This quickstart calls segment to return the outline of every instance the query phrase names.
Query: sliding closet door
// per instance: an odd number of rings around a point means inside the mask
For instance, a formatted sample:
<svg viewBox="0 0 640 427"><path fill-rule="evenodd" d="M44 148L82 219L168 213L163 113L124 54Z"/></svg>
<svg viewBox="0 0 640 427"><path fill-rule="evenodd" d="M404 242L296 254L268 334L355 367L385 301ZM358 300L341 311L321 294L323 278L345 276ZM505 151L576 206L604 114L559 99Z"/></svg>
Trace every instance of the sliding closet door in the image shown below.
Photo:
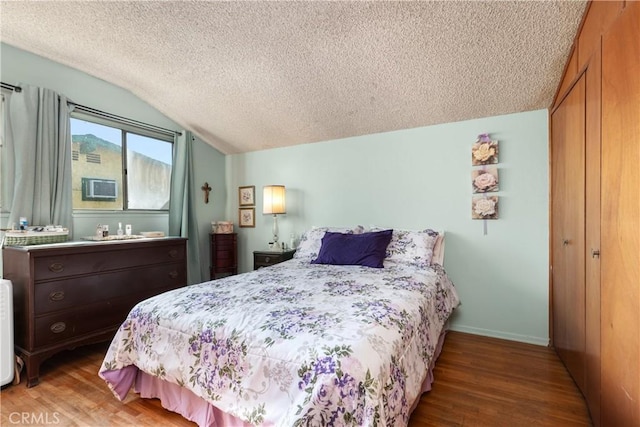
<svg viewBox="0 0 640 427"><path fill-rule="evenodd" d="M617 21L603 37L602 56L602 245L601 263L602 283L602 352L601 356L602 388L602 424L606 426L640 426L640 171L640 2L626 2L626 6Z"/></svg>
<svg viewBox="0 0 640 427"><path fill-rule="evenodd" d="M584 393L585 385L585 108L585 76L583 75L551 116L552 141L552 276L553 345L578 386Z"/></svg>

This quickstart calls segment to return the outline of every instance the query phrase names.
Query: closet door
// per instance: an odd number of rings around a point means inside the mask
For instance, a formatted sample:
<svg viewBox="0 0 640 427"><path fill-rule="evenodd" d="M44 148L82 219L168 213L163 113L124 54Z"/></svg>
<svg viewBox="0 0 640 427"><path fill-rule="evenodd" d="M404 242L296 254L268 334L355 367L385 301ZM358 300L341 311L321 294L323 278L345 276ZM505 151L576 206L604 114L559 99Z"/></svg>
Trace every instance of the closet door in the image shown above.
<svg viewBox="0 0 640 427"><path fill-rule="evenodd" d="M601 426L600 417L601 365L600 361L601 347L600 335L601 323L601 273L600 269L601 203L601 187L600 183L601 165L601 58L599 45L588 63L586 71L586 120L585 183L586 187L585 196L585 290L585 359L586 381L584 393L594 426Z"/></svg>
<svg viewBox="0 0 640 427"><path fill-rule="evenodd" d="M552 146L552 296L553 330L553 345L578 386L584 393L585 387L585 143L585 76L583 75L551 116Z"/></svg>
<svg viewBox="0 0 640 427"><path fill-rule="evenodd" d="M602 235L601 271L602 289L601 370L602 374L601 417L603 426L640 426L640 420L640 65L640 2L626 2L626 6L615 23L603 37L602 52Z"/></svg>

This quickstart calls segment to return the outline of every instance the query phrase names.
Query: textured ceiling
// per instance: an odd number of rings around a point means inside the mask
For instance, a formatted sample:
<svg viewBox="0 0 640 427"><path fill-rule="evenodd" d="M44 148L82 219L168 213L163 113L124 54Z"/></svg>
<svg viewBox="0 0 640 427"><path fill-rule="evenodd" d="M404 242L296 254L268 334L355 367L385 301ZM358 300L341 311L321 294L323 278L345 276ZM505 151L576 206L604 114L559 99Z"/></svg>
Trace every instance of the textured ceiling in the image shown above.
<svg viewBox="0 0 640 427"><path fill-rule="evenodd" d="M224 153L238 153L538 109L549 107L586 5L585 1L551 1L329 2L309 1L289 2L127 1L105 2L1 1L1 41L80 70L129 90Z"/></svg>

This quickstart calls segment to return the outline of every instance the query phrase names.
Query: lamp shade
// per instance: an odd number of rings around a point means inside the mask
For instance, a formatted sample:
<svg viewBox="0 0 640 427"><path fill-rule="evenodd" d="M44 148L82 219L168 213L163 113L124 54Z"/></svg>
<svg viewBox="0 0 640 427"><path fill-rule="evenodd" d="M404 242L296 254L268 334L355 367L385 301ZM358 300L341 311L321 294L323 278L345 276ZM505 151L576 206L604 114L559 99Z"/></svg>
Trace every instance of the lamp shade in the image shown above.
<svg viewBox="0 0 640 427"><path fill-rule="evenodd" d="M264 187L263 192L263 214L286 214L285 193L285 186L281 185L270 185Z"/></svg>

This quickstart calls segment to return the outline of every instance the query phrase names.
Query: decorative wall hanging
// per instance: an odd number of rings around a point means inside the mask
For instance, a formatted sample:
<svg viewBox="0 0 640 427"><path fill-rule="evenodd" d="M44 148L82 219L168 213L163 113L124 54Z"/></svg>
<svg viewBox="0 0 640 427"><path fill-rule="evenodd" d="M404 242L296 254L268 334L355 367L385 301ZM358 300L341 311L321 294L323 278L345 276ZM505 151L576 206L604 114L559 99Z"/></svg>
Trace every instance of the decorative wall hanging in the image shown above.
<svg viewBox="0 0 640 427"><path fill-rule="evenodd" d="M248 227L250 228L255 227L255 208L251 207L252 208L239 208L239 226L243 228Z"/></svg>
<svg viewBox="0 0 640 427"><path fill-rule="evenodd" d="M210 191L213 189L209 186L208 182L205 182L201 189L205 194L204 195L204 200L205 204L208 204L209 202L209 197Z"/></svg>
<svg viewBox="0 0 640 427"><path fill-rule="evenodd" d="M490 166L498 163L498 141L491 139L488 133L484 133L479 135L471 150L472 166L475 166L471 173L471 179L472 191L474 194L485 193L483 196L473 196L471 206L471 217L475 220L483 220L484 235L487 234L487 220L493 220L498 219L498 196L489 196L485 194L499 191L499 172L497 166Z"/></svg>
<svg viewBox="0 0 640 427"><path fill-rule="evenodd" d="M243 186L239 188L239 206L255 206L255 186Z"/></svg>
<svg viewBox="0 0 640 427"><path fill-rule="evenodd" d="M472 170L471 177L472 175L472 187L473 193L480 193L495 192L499 190L498 168L494 166L480 168L478 169Z"/></svg>
<svg viewBox="0 0 640 427"><path fill-rule="evenodd" d="M498 163L498 142L490 139L489 134L479 134L477 141L472 145L472 166L478 166Z"/></svg>
<svg viewBox="0 0 640 427"><path fill-rule="evenodd" d="M498 196L493 196L489 197L485 196L474 196L472 199L472 219L482 219L486 220L493 219L498 219Z"/></svg>

